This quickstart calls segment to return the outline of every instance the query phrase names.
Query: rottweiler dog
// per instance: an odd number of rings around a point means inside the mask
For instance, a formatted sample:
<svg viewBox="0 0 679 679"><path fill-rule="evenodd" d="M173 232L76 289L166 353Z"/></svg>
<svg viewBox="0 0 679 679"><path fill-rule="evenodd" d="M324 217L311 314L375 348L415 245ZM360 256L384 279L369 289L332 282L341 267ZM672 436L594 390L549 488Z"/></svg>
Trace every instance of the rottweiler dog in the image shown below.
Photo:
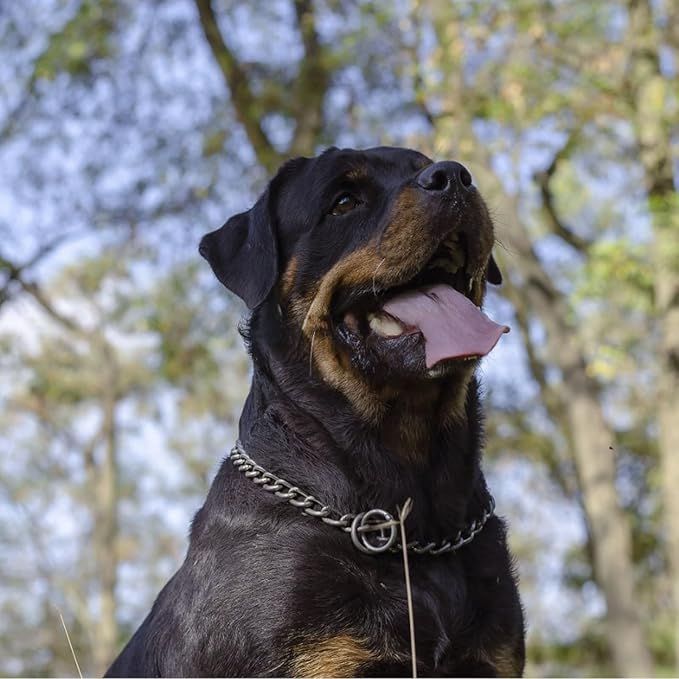
<svg viewBox="0 0 679 679"><path fill-rule="evenodd" d="M199 249L222 284L245 302L251 312L243 331L253 363L252 383L239 424L239 443L218 472L205 503L194 518L186 560L155 601L148 616L109 670L107 676L410 676L412 660L401 529L395 519L408 498L413 504L404 525L412 592L417 672L427 676L518 676L524 668L524 620L503 521L495 515L480 464L483 442L482 414L475 368L508 328L496 324L480 311L487 282L499 284L501 277L491 253L495 235L489 213L467 169L456 161L436 162L413 150L381 147L361 151L331 148L316 158L298 158L285 163L254 206L203 238Z"/></svg>

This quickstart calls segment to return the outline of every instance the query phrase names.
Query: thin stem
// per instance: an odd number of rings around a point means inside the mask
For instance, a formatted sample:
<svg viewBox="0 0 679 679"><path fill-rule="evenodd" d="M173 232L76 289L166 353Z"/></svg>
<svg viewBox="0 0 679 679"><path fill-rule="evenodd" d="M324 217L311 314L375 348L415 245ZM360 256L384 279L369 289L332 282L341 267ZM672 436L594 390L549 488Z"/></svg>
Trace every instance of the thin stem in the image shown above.
<svg viewBox="0 0 679 679"><path fill-rule="evenodd" d="M83 679L83 676L71 640L70 636L63 617L62 613L57 609L58 614L65 633L72 656L76 666L79 677Z"/></svg>
<svg viewBox="0 0 679 679"><path fill-rule="evenodd" d="M415 628L414 616L408 557L406 533L405 528L405 520L411 511L413 504L412 498L408 498L402 508L398 508L398 514L401 536L401 540L404 569L409 622L412 669L412 678L417 679L417 664L416 651Z"/></svg>

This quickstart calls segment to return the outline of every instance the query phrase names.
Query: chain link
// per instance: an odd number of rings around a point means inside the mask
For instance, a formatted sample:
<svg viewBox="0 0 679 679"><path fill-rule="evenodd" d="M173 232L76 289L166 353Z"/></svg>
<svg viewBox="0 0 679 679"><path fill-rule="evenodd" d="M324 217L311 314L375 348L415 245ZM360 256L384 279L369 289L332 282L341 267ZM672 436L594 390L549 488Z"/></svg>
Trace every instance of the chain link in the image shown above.
<svg viewBox="0 0 679 679"><path fill-rule="evenodd" d="M301 509L303 513L314 518L319 518L326 524L352 534L353 543L363 552L377 554L385 551L398 552L402 550L401 543L396 541L396 528L398 521L393 519L389 513L379 509L371 510L357 514L353 513L340 514L313 496L263 468L248 456L238 440L230 453L230 459L235 468L254 483L263 489L286 501L294 507ZM447 539L440 542L430 542L424 545L417 541L408 542L406 546L408 551L418 555L429 555L436 556L455 551L472 541L477 534L482 530L495 511L495 501L490 495L489 500L481 516L473 521L464 529L458 532L453 539ZM367 534L372 532L380 532L379 542L375 544L368 541ZM377 514L383 516L383 521L367 521L366 517ZM383 534L388 528L391 534L388 538Z"/></svg>

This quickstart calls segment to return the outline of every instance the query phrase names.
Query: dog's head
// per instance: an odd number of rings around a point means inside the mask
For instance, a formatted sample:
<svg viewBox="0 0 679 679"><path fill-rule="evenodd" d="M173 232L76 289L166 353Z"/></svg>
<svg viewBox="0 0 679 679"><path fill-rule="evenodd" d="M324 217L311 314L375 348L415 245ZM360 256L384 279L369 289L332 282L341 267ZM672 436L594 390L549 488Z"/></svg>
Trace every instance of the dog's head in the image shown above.
<svg viewBox="0 0 679 679"><path fill-rule="evenodd" d="M245 301L251 311L276 315L298 359L306 361L325 381L345 394L358 410L374 411L381 397L397 397L400 391L441 379L470 376L479 357L490 351L506 328L491 322L480 310L487 281L498 285L502 279L491 254L494 239L492 221L467 169L457 162L434 162L418 152L397 148L378 148L361 151L330 149L314 159L298 158L285 164L252 209L230 219L223 227L204 237L199 248L221 282Z"/></svg>

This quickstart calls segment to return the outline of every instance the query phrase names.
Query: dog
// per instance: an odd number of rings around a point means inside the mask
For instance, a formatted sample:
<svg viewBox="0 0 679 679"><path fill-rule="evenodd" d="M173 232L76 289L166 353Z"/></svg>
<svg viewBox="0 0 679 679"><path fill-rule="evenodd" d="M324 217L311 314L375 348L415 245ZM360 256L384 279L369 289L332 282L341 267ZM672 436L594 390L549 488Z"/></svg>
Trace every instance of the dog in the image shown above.
<svg viewBox="0 0 679 679"><path fill-rule="evenodd" d="M251 312L242 331L253 362L252 381L239 424L239 442L218 471L206 501L193 520L186 561L157 597L151 612L107 672L107 676L411 676L413 667L424 676L519 676L524 669L524 619L504 523L496 514L480 467L484 431L475 368L508 328L494 323L480 311L487 283L499 284L502 276L492 256L494 233L490 215L467 169L456 161L435 162L414 150L381 147L364 150L330 148L316 158L296 158L283 165L254 206L203 238L199 248L221 283L243 300ZM404 567L403 540L409 565L415 647L413 659Z"/></svg>

